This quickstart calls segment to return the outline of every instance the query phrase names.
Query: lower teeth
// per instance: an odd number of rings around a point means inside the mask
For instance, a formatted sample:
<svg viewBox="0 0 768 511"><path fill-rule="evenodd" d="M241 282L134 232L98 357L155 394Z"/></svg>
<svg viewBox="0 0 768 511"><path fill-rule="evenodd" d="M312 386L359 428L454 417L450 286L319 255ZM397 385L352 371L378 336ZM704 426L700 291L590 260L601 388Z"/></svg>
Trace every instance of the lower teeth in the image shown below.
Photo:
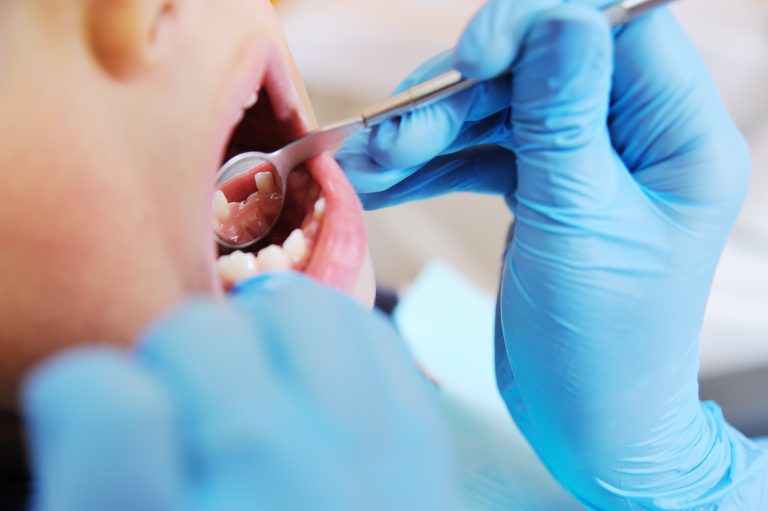
<svg viewBox="0 0 768 511"><path fill-rule="evenodd" d="M322 197L314 203L314 207L307 213L307 218L303 224L306 229L294 229L286 239L281 246L274 244L260 250L256 255L239 251L226 255L220 256L216 264L216 270L226 288L264 272L287 271L301 271L307 262L315 236L319 230L319 223L323 218L325 211L325 201Z"/></svg>
<svg viewBox="0 0 768 511"><path fill-rule="evenodd" d="M289 258L282 247L275 245L271 245L259 251L257 259L260 271L285 271L291 269L291 262Z"/></svg>
<svg viewBox="0 0 768 511"><path fill-rule="evenodd" d="M308 246L305 234L301 229L295 229L289 236L283 244L283 249L286 255L292 263L302 263L307 254L308 250Z"/></svg>
<svg viewBox="0 0 768 511"><path fill-rule="evenodd" d="M252 254L244 253L240 251L236 251L231 254L220 257L217 262L217 272L222 281L232 284L236 283L256 275L259 271L256 257Z"/></svg>

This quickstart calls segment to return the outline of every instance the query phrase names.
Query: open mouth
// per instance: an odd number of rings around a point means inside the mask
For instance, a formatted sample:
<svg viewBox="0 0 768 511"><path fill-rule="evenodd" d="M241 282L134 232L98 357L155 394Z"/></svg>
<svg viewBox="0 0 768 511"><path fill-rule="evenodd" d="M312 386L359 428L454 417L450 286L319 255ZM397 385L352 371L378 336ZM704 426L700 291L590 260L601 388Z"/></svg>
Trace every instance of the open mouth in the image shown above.
<svg viewBox="0 0 768 511"><path fill-rule="evenodd" d="M287 184L283 208L273 228L265 238L247 249L233 251L217 243L216 271L225 290L242 281L262 273L277 271L298 271L339 290L350 292L356 285L368 251L360 203L342 171L330 155L325 154L312 159L291 172ZM241 153L252 151L270 153L307 133L310 129L283 58L273 58L267 64L256 86L238 106L243 115L234 127L224 149L224 162ZM236 230L263 231L270 215L274 215L281 199L279 186L269 168L255 168L235 178L236 183L225 184L213 193L213 208L214 224Z"/></svg>

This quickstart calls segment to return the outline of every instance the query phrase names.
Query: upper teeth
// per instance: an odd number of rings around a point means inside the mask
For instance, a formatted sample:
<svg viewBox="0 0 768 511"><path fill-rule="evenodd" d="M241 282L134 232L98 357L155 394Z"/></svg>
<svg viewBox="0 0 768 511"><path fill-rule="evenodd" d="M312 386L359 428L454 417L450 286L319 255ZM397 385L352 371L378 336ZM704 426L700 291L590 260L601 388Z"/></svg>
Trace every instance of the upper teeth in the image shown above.
<svg viewBox="0 0 768 511"><path fill-rule="evenodd" d="M322 219L324 215L326 207L326 203L325 198L321 197L321 198L317 200L314 206L314 218L318 220Z"/></svg>
<svg viewBox="0 0 768 511"><path fill-rule="evenodd" d="M258 101L258 94L257 92L253 92L249 97L245 104L244 105L244 109L248 109L254 106Z"/></svg>

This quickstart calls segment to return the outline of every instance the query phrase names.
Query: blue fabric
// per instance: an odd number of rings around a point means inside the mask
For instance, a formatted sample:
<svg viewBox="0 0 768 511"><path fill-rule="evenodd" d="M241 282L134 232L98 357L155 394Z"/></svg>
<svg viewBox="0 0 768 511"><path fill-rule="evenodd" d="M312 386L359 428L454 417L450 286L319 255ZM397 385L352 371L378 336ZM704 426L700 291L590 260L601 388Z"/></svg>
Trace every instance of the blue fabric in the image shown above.
<svg viewBox="0 0 768 511"><path fill-rule="evenodd" d="M668 11L655 12L613 33L592 2L564 3L558 0L490 0L475 17L456 48L424 64L405 81L404 88L456 66L470 77L485 78L512 71L502 77L356 137L340 150L338 158L369 209L456 191L503 194L515 215L514 231L506 250L500 288L496 336L498 386L515 421L552 474L590 510L719 510L768 508L768 452L729 426L715 404L698 402L698 338L712 277L724 244L744 198L750 176L749 150L724 109L704 64Z"/></svg>
<svg viewBox="0 0 768 511"><path fill-rule="evenodd" d="M403 344L384 318L373 315L344 296L297 276L258 277L238 287L229 303L195 299L148 329L134 354L103 348L80 349L61 356L39 368L25 383L24 401L37 486L35 509L41 511L147 511L330 510L455 509L447 438L434 401L433 389L414 364Z"/></svg>

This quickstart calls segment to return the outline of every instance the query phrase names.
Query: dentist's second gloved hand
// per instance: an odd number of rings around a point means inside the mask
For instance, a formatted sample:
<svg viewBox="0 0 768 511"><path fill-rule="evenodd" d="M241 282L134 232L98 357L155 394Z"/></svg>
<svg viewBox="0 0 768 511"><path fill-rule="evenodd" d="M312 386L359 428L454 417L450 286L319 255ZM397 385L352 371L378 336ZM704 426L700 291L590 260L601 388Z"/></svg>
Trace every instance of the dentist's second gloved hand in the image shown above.
<svg viewBox="0 0 768 511"><path fill-rule="evenodd" d="M469 77L486 78L510 70L514 76L495 81L373 131L369 138L359 137L343 148L338 157L370 209L457 190L504 194L517 219L506 251L498 306L497 373L499 388L517 424L554 475L591 510L719 510L768 508L768 454L727 425L716 405L698 402L698 339L713 272L745 194L750 169L747 147L725 111L703 63L668 11L654 13L613 34L594 8L551 0L491 0L471 23L457 48L422 67L405 84L426 79L455 65Z"/></svg>
<svg viewBox="0 0 768 511"><path fill-rule="evenodd" d="M204 299L191 302L146 332L134 356L103 348L82 350L64 355L38 369L25 386L25 405L37 490L35 511L231 511L270 510L453 509L448 472L450 466L440 424L427 392L428 384L413 364L401 341L383 319L375 317L343 296L298 277L276 276L246 282L228 305Z"/></svg>

